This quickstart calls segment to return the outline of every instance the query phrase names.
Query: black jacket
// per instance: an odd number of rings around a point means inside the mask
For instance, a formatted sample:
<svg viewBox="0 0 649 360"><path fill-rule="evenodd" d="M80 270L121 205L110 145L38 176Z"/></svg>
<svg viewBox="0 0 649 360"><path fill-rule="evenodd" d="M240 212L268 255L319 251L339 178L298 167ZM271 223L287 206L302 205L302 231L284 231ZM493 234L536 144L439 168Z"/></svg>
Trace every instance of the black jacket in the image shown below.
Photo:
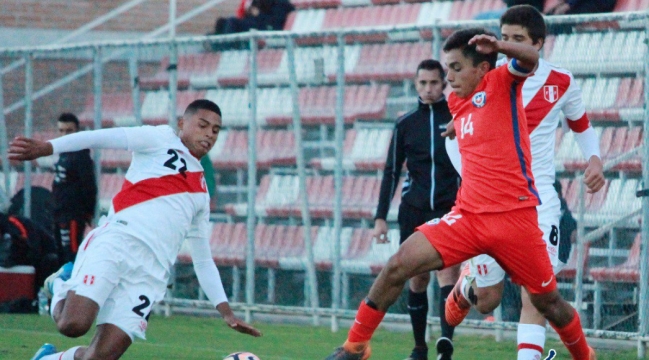
<svg viewBox="0 0 649 360"><path fill-rule="evenodd" d="M61 153L58 161L55 166L55 178L52 189L54 201L54 218L56 222L65 222L75 219L81 218L90 220L94 214L97 197L97 187L94 172L94 163L90 156L90 151L87 149L74 152Z"/></svg>
<svg viewBox="0 0 649 360"><path fill-rule="evenodd" d="M417 108L397 120L388 153L381 186L378 206L375 218L386 219L390 204L397 188L403 164L407 160L407 175L402 192L402 201L412 206L426 211L435 210L442 210L449 211L454 204L460 181L460 177L452 165L445 148L445 140L440 134L445 131L447 124L452 118L446 99L444 99L430 105L423 104L420 100ZM434 163L434 183L431 175ZM431 136L431 122L433 127L433 136Z"/></svg>

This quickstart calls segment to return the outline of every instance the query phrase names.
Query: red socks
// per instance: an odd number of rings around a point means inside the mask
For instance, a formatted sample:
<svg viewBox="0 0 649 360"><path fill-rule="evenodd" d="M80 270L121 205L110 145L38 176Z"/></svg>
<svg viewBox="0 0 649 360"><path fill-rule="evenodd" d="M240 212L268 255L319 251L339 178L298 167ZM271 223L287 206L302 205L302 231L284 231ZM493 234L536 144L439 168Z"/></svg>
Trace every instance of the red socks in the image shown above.
<svg viewBox="0 0 649 360"><path fill-rule="evenodd" d="M580 319L578 313L574 311L573 319L567 325L562 328L559 328L551 323L552 326L559 335L562 341L571 354L573 359L578 360L588 360L590 351L584 334L581 325Z"/></svg>
<svg viewBox="0 0 649 360"><path fill-rule="evenodd" d="M365 301L362 301L360 305L353 325L348 334L348 341L353 343L362 342L366 342L370 340L374 332L381 322L385 314L385 313L368 306Z"/></svg>

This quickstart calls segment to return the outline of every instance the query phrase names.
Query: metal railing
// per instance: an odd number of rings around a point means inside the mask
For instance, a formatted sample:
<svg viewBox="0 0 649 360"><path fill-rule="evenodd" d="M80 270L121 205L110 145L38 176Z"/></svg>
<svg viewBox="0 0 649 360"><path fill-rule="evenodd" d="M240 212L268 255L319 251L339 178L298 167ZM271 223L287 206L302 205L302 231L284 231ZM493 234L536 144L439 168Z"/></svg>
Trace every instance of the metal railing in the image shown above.
<svg viewBox="0 0 649 360"><path fill-rule="evenodd" d="M346 99L346 63L349 38L388 33L422 33L428 31L433 34L433 39L423 38L416 41L431 41L430 56L440 58L442 35L449 30L473 25L494 26L497 22L460 21L423 26L396 26L301 33L279 32L255 32L222 36L181 37L166 39L151 39L174 25L168 24L149 34L145 40L113 41L0 49L0 57L24 59L26 77L24 99L9 106L0 117L25 106L25 133L28 137L32 132L32 104L43 96L89 72L93 71L94 119L95 128L100 128L102 123L102 81L107 75L101 71L108 61L119 59L118 54L128 53L129 84L133 99L136 123L142 124L138 84L134 79L138 77L138 51L156 46L168 49L170 65L177 65L179 53L207 42L221 45L246 44L248 57L246 89L250 114L247 124L248 138L247 177L247 239L245 257L245 302L235 304L235 308L245 311L246 320L251 320L254 312L272 312L311 315L316 325L320 316L332 316L332 330L339 330L338 318L353 316L351 311L343 308L342 275L345 271L341 263L343 250L342 236L345 219L343 215L343 190L345 119ZM277 87L288 87L291 94L291 128L296 140L296 164L299 181L298 191L300 216L297 220L305 229L304 234L306 262L304 269L306 274L305 307L256 304L255 299L256 254L254 233L259 220L255 212L258 185L257 146L258 112L265 104L259 104L258 90L266 86L258 83L260 67L259 60L261 39L286 53L288 76ZM331 262L331 307L321 307L316 265L315 239L311 237L311 219L308 201L305 150L303 143L299 91L306 86L298 80L296 55L298 46L310 46L315 38L335 38L335 73L325 83L336 87L334 130L335 165L334 170L333 230ZM647 267L649 236L649 198L644 198L642 204L642 244L640 258L639 311L637 332L625 332L602 330L587 331L590 336L638 340L638 355L643 357L649 332L647 317L649 296ZM93 63L32 93L32 62L43 56L54 58L64 53L93 50ZM550 25L613 22L632 24L637 29L643 29L649 40L649 12L554 17L547 20ZM601 224L587 233L584 215L587 210L583 200L583 186L579 209L578 252L578 264L582 264L585 243L595 240L640 214L640 210L631 210L622 218L612 218L608 224ZM169 98L168 121L174 126L177 115L177 71L173 70L169 72ZM642 178L646 187L649 182L649 151L645 146L605 164L608 170L643 150ZM579 265L575 279L575 305L580 311L585 298L584 289L585 269ZM513 323L468 320L465 325L507 330L514 327ZM0 133L4 141L1 145L6 191L9 187L9 168L6 156L6 128L3 120ZM165 302L173 306L207 306L206 302L171 298ZM178 25L220 1L209 2L175 20ZM644 87L644 128L649 129L649 86ZM239 291L239 268L235 266L233 270L235 294ZM389 315L387 320L404 321L406 315ZM29 190L30 164L25 164L26 185ZM642 72L648 85L649 65L645 62ZM229 86L215 82L213 88L221 88ZM644 44L645 59L649 58L649 51ZM649 140L645 130L644 144Z"/></svg>

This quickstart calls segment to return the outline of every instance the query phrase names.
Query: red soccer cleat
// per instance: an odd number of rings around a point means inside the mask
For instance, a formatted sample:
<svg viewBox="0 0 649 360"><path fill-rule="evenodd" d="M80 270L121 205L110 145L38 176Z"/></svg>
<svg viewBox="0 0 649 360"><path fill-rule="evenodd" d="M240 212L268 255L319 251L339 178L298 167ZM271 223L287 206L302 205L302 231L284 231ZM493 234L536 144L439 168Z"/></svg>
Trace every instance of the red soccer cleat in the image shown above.
<svg viewBox="0 0 649 360"><path fill-rule="evenodd" d="M470 273L468 266L465 266L462 271L459 278L452 291L445 301L445 316L447 323L451 326L455 327L462 323L470 311L471 306L470 302L461 294L462 279Z"/></svg>

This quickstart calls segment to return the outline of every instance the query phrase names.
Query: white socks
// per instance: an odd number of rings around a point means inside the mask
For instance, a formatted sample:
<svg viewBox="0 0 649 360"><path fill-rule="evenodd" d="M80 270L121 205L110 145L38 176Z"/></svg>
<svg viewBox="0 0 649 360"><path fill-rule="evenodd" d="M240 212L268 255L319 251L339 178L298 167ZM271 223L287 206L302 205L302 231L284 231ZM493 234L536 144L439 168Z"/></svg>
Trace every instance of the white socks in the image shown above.
<svg viewBox="0 0 649 360"><path fill-rule="evenodd" d="M67 351L45 356L40 359L43 360L74 360L74 354L76 353L77 349L81 347L82 346L78 346L67 350Z"/></svg>
<svg viewBox="0 0 649 360"><path fill-rule="evenodd" d="M543 358L543 350L545 342L546 327L534 324L519 324L517 332L518 352L517 360L539 360Z"/></svg>

